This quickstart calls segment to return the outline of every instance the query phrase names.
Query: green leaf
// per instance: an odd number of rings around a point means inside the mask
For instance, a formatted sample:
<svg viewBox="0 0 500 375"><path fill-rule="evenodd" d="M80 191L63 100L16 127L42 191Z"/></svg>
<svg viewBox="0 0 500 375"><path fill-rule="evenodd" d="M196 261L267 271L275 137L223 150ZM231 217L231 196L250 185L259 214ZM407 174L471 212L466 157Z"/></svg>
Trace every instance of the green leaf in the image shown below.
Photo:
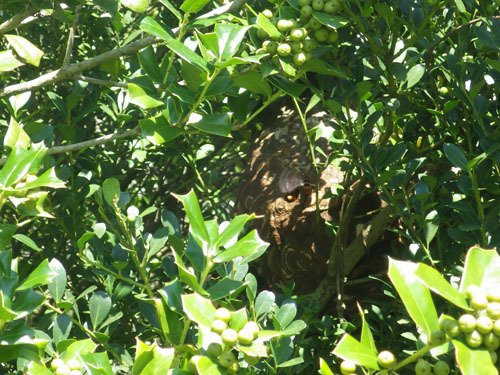
<svg viewBox="0 0 500 375"><path fill-rule="evenodd" d="M334 16L334 15L321 12L313 12L312 16L323 25L327 26L332 29L336 29L344 26L348 24L349 22L348 20L338 16Z"/></svg>
<svg viewBox="0 0 500 375"><path fill-rule="evenodd" d="M205 7L209 0L186 0L181 4L180 9L182 10L187 14L192 13L196 13L198 12Z"/></svg>
<svg viewBox="0 0 500 375"><path fill-rule="evenodd" d="M290 301L283 304L278 311L276 315L276 319L280 325L280 328L283 329L287 327L293 320L295 317L297 313L297 307L295 302L294 301Z"/></svg>
<svg viewBox="0 0 500 375"><path fill-rule="evenodd" d="M16 35L8 34L4 34L5 37L12 46L18 55L22 58L28 63L38 67L41 59L44 53L29 41L23 37Z"/></svg>
<svg viewBox="0 0 500 375"><path fill-rule="evenodd" d="M160 69L154 49L150 45L142 50L138 54L139 62L146 73L154 82L158 83L162 83L163 79L163 75Z"/></svg>
<svg viewBox="0 0 500 375"><path fill-rule="evenodd" d="M164 300L166 305L176 312L182 315L182 303L181 296L182 288L179 280L175 279L173 281L166 283L164 287L158 291L159 293Z"/></svg>
<svg viewBox="0 0 500 375"><path fill-rule="evenodd" d="M443 146L443 148L445 155L452 164L452 165L461 169L464 171L468 171L467 163L468 163L467 159L461 149L454 144L446 143Z"/></svg>
<svg viewBox="0 0 500 375"><path fill-rule="evenodd" d="M459 289L461 292L465 292L469 286L474 285L487 289L500 284L500 257L495 250L487 250L477 247L473 247L468 252L465 259L464 268Z"/></svg>
<svg viewBox="0 0 500 375"><path fill-rule="evenodd" d="M389 269L388 274L409 314L415 323L428 335L433 331L438 329L438 316L428 288L420 279L416 277L414 273L419 265L411 262L397 261L389 257Z"/></svg>
<svg viewBox="0 0 500 375"><path fill-rule="evenodd" d="M55 273L55 276L51 283L48 286L49 291L53 299L58 303L60 302L64 294L66 287L67 279L67 275L64 267L61 262L54 258L50 261L49 265L51 270Z"/></svg>
<svg viewBox="0 0 500 375"><path fill-rule="evenodd" d="M332 353L337 356L345 360L350 360L358 364L367 368L372 369L379 370L377 355L372 352L372 347L364 345L348 334L345 334L338 343Z"/></svg>
<svg viewBox="0 0 500 375"><path fill-rule="evenodd" d="M215 309L210 300L205 298L198 294L191 294L187 295L181 295L184 310L189 319L197 323L206 327L210 328L211 324L214 319Z"/></svg>
<svg viewBox="0 0 500 375"><path fill-rule="evenodd" d="M298 334L304 330L306 327L307 329L307 324L302 320L295 320L284 329L282 333L284 337L289 336L294 336Z"/></svg>
<svg viewBox="0 0 500 375"><path fill-rule="evenodd" d="M33 189L41 187L62 188L66 187L65 183L56 176L55 167L52 167L46 171L41 175L34 180L26 184L20 188L15 190L24 190Z"/></svg>
<svg viewBox="0 0 500 375"><path fill-rule="evenodd" d="M364 347L368 349L371 354L377 358L378 354L370 327L366 321L364 314L364 313L361 307L358 302L357 306L360 313L361 318L362 322L361 343Z"/></svg>
<svg viewBox="0 0 500 375"><path fill-rule="evenodd" d="M244 288L244 284L240 281L235 280L231 279L225 277L209 288L208 288L207 292L209 293L210 297L213 301L221 299L226 297Z"/></svg>
<svg viewBox="0 0 500 375"><path fill-rule="evenodd" d="M257 317L258 317L269 312L275 300L275 295L273 292L264 290L257 296L255 303L255 313Z"/></svg>
<svg viewBox="0 0 500 375"><path fill-rule="evenodd" d="M187 47L182 43L174 38L171 34L166 31L165 28L152 18L148 16L141 21L139 27L144 31L156 36L161 39L165 40L165 45L180 57L186 61L199 67L208 73L209 73L208 63L200 56Z"/></svg>
<svg viewBox="0 0 500 375"><path fill-rule="evenodd" d="M43 250L41 249L40 249L32 239L25 235L21 234L16 234L12 236L12 237L30 248L34 250L39 252Z"/></svg>
<svg viewBox="0 0 500 375"><path fill-rule="evenodd" d="M471 349L459 340L453 340L452 342L455 348L455 357L458 365L463 375L473 375L477 374L486 375L498 375L498 371L493 364L491 360L491 357L488 351L484 349Z"/></svg>
<svg viewBox="0 0 500 375"><path fill-rule="evenodd" d="M47 259L44 259L29 275L23 282L21 285L16 288L16 291L19 291L44 285L49 284L53 279L56 275L51 269Z"/></svg>
<svg viewBox="0 0 500 375"><path fill-rule="evenodd" d="M244 37L246 33L251 26L242 26L234 24L224 23L216 23L214 30L217 36L218 41L218 45L219 61L226 60L234 56L233 55L237 52Z"/></svg>
<svg viewBox="0 0 500 375"><path fill-rule="evenodd" d="M103 291L97 291L90 297L89 302L89 309L92 325L96 331L101 322L105 319L109 312L111 308L111 303L112 303L111 299L107 293Z"/></svg>
<svg viewBox="0 0 500 375"><path fill-rule="evenodd" d="M457 306L465 310L470 310L464 294L452 287L452 285L445 280L439 271L425 264L420 263L415 271L415 275L423 282L433 291Z"/></svg>
<svg viewBox="0 0 500 375"><path fill-rule="evenodd" d="M172 140L182 134L182 131L176 128L169 125L165 118L161 115L158 116L139 120L139 124L141 128L142 136L144 137L154 145L158 145Z"/></svg>
<svg viewBox="0 0 500 375"><path fill-rule="evenodd" d="M236 239L237 236L241 231L249 220L255 219L256 216L254 214L250 215L243 214L245 215L239 215L232 219L230 223L226 226L222 232L218 237L217 241L215 242L214 247L218 248L220 246L225 246L229 242Z"/></svg>
<svg viewBox="0 0 500 375"><path fill-rule="evenodd" d="M258 72L253 70L250 70L237 75L232 78L235 86L244 88L250 91L255 94L264 95L268 97L272 94L272 89L268 82L262 79L262 75Z"/></svg>
<svg viewBox="0 0 500 375"><path fill-rule="evenodd" d="M54 374L50 369L46 367L41 365L34 361L33 361L28 364L28 366L27 375L52 375Z"/></svg>
<svg viewBox="0 0 500 375"><path fill-rule="evenodd" d="M119 181L115 178L107 178L103 183L102 188L103 196L105 200L111 207L115 207L115 206L120 195L120 186Z"/></svg>
<svg viewBox="0 0 500 375"><path fill-rule="evenodd" d="M189 118L188 124L202 131L212 134L223 136L230 137L231 127L231 121L229 115L226 113L216 113L212 114L206 114L204 115L194 114Z"/></svg>
<svg viewBox="0 0 500 375"><path fill-rule="evenodd" d="M326 361L321 358L319 358L320 365L320 369L321 375L334 375L334 374L326 362Z"/></svg>
<svg viewBox="0 0 500 375"><path fill-rule="evenodd" d="M101 352L97 353L93 353L79 354L86 365L86 368L98 370L99 371L95 371L90 375L114 375L115 373L112 368L108 357L106 352Z"/></svg>
<svg viewBox="0 0 500 375"><path fill-rule="evenodd" d="M175 353L175 348L162 348L155 344L153 347L153 356L151 360L147 364L140 373L142 375L153 375L166 374L170 368L174 359Z"/></svg>
<svg viewBox="0 0 500 375"><path fill-rule="evenodd" d="M242 238L237 242L233 245L227 249L220 252L214 257L213 261L217 263L227 262L232 260L237 257L246 257L250 258L253 254L262 254L267 248L269 244L260 239L256 230L252 230L252 231ZM244 259L240 264L248 262L252 260Z"/></svg>
<svg viewBox="0 0 500 375"><path fill-rule="evenodd" d="M428 248L431 241L432 241L436 234L439 228L439 215L437 211L433 210L427 214L424 220L423 231L424 229L424 236L426 243L426 244Z"/></svg>
<svg viewBox="0 0 500 375"><path fill-rule="evenodd" d="M268 18L261 13L259 13L256 20L256 24L262 28L270 37L276 39L280 39L282 35L281 33Z"/></svg>
<svg viewBox="0 0 500 375"><path fill-rule="evenodd" d="M196 195L192 189L188 194L184 195L179 195L173 194L177 199L181 201L183 205L189 220L190 225L192 234L196 237L206 242L206 243L210 243L210 239L208 233L198 202Z"/></svg>
<svg viewBox="0 0 500 375"><path fill-rule="evenodd" d="M425 72L425 66L422 64L418 64L414 66L408 71L407 80L407 87L408 89L412 87L420 81L423 76Z"/></svg>
<svg viewBox="0 0 500 375"><path fill-rule="evenodd" d="M1 51L0 54L0 72L12 71L13 70L23 65L25 65L24 64L15 58L12 52L12 50L9 50L5 51Z"/></svg>
<svg viewBox="0 0 500 375"><path fill-rule="evenodd" d="M0 186L9 187L18 182L28 174L31 170L36 169L43 158L47 149L42 144L38 144L27 150L20 146L16 145L9 155L6 163L0 171Z"/></svg>
<svg viewBox="0 0 500 375"><path fill-rule="evenodd" d="M138 13L144 13L147 9L149 6L149 0L120 0L120 3L131 10Z"/></svg>
<svg viewBox="0 0 500 375"><path fill-rule="evenodd" d="M23 129L17 122L14 118L11 118L6 134L4 138L4 146L8 146L12 149L17 145L25 149L31 144L31 140L27 133Z"/></svg>
<svg viewBox="0 0 500 375"><path fill-rule="evenodd" d="M304 91L306 87L304 85L293 82L283 77L279 76L272 76L267 79L275 86L289 95L298 99L299 99L300 94Z"/></svg>
<svg viewBox="0 0 500 375"><path fill-rule="evenodd" d="M90 353L94 352L98 345L94 343L91 339L85 339L83 340L75 341L67 347L62 357L66 361L73 358L77 358L79 354L84 353Z"/></svg>
<svg viewBox="0 0 500 375"><path fill-rule="evenodd" d="M159 0L160 2L161 3L170 10L179 21L182 21L182 15L177 9L177 7L172 4L167 0Z"/></svg>
<svg viewBox="0 0 500 375"><path fill-rule="evenodd" d="M17 229L17 225L13 224L0 224L0 254L5 253L3 254L7 254L8 253L3 251L7 248L10 247L10 242L14 234ZM10 275L10 273L6 273L6 270L4 270L3 274L8 275ZM7 270L10 270L10 259L9 262ZM2 268L0 265L0 276L2 273Z"/></svg>
<svg viewBox="0 0 500 375"><path fill-rule="evenodd" d="M63 340L66 340L69 336L71 331L72 325L71 319L69 317L66 313L61 314L56 317L52 330L53 328L53 339L56 345Z"/></svg>
<svg viewBox="0 0 500 375"><path fill-rule="evenodd" d="M128 83L128 89L130 98L130 102L137 105L143 109L155 108L159 106L163 105L163 102L156 99L146 94L146 93L140 86L133 83Z"/></svg>

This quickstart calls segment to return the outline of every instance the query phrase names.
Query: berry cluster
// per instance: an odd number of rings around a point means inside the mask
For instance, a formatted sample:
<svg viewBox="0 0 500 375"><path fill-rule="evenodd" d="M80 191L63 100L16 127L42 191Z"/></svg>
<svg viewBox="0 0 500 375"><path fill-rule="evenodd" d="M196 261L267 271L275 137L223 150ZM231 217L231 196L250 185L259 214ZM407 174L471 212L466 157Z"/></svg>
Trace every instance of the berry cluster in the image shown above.
<svg viewBox="0 0 500 375"><path fill-rule="evenodd" d="M313 16L313 12L335 13L339 10L340 6L339 0L330 0L326 2L322 0L299 0L300 14L296 19L284 19L276 17L271 10L267 9L260 13L269 19L279 32L279 36L270 37L264 29L258 29L257 35L262 41L262 47L255 52L260 53L269 53L272 57L286 58L290 55L292 64L297 68L303 65L306 61L312 57L312 53L321 43L332 44L336 42L338 38L338 34L336 30L328 28L321 23L318 19Z"/></svg>
<svg viewBox="0 0 500 375"><path fill-rule="evenodd" d="M51 363L51 367L55 372L56 375L82 375L80 370L81 364L79 360L74 358L66 361L66 362L60 358L54 358Z"/></svg>
<svg viewBox="0 0 500 375"><path fill-rule="evenodd" d="M223 345L214 342L210 343L206 351L208 356L217 359L219 365L225 368L229 374L236 374L239 369L239 364L233 349L235 345L250 346L257 337L260 330L256 322L252 321L248 321L238 332L229 326L231 318L231 311L226 308L222 307L215 311L215 318L212 322L211 327L212 331L220 335ZM195 355L190 358L189 367L192 372L196 372L196 363L200 360L201 356ZM252 357L245 354L244 358L247 363L251 365L258 363L258 357Z"/></svg>

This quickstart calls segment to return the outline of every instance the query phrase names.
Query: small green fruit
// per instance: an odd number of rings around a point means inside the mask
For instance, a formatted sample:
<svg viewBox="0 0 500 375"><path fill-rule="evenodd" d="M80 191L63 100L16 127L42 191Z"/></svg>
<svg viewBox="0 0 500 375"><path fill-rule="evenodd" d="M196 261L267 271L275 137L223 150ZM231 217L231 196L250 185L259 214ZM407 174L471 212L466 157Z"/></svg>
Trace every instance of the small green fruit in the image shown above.
<svg viewBox="0 0 500 375"><path fill-rule="evenodd" d="M226 346L231 347L235 345L237 343L238 339L238 333L234 329L228 328L223 331L221 335L222 340Z"/></svg>
<svg viewBox="0 0 500 375"><path fill-rule="evenodd" d="M293 61L296 66L301 66L307 61L307 57L305 53L301 52L300 52L293 55Z"/></svg>
<svg viewBox="0 0 500 375"><path fill-rule="evenodd" d="M208 356L215 357L219 357L221 354L223 350L222 345L218 343L210 343L208 346L206 351Z"/></svg>
<svg viewBox="0 0 500 375"><path fill-rule="evenodd" d="M138 208L135 206L129 206L127 209L127 220L131 222L135 221L135 220L139 214L140 213Z"/></svg>
<svg viewBox="0 0 500 375"><path fill-rule="evenodd" d="M285 19L281 19L277 22L277 26L278 30L283 31L281 32L286 32L292 29L294 25L294 23L290 20Z"/></svg>
<svg viewBox="0 0 500 375"><path fill-rule="evenodd" d="M328 36L327 42L331 44L336 43L338 40L338 32L335 30L330 30Z"/></svg>
<svg viewBox="0 0 500 375"><path fill-rule="evenodd" d="M355 372L356 370L356 363L350 360L345 360L341 362L340 369L342 373L342 374L347 375Z"/></svg>
<svg viewBox="0 0 500 375"><path fill-rule="evenodd" d="M434 375L448 375L450 371L450 367L449 366L446 362L442 361L439 361L434 364Z"/></svg>
<svg viewBox="0 0 500 375"><path fill-rule="evenodd" d="M290 42L289 45L290 43L292 53L298 53L302 51L302 44L299 42Z"/></svg>
<svg viewBox="0 0 500 375"><path fill-rule="evenodd" d="M486 295L483 293L484 294L473 295L470 302L472 308L476 310L482 310L486 308L487 308L488 302Z"/></svg>
<svg viewBox="0 0 500 375"><path fill-rule="evenodd" d="M52 360L51 364L51 368L55 370L56 369L62 365L64 365L65 364L63 360L59 358L56 358Z"/></svg>
<svg viewBox="0 0 500 375"><path fill-rule="evenodd" d="M318 42L325 42L328 40L329 32L325 28L321 28L321 29L315 31L314 36Z"/></svg>
<svg viewBox="0 0 500 375"><path fill-rule="evenodd" d="M311 5L313 10L318 11L322 11L324 6L324 1L322 0L312 0L312 1Z"/></svg>
<svg viewBox="0 0 500 375"><path fill-rule="evenodd" d="M306 35L303 28L296 28L291 30L289 36L292 41L298 42L304 39Z"/></svg>
<svg viewBox="0 0 500 375"><path fill-rule="evenodd" d="M312 29L316 31L316 30L320 30L323 26L319 21L314 18L311 18L308 23L308 26Z"/></svg>
<svg viewBox="0 0 500 375"><path fill-rule="evenodd" d="M271 18L273 17L273 13L270 9L266 9L261 12L265 17L270 19Z"/></svg>
<svg viewBox="0 0 500 375"><path fill-rule="evenodd" d="M76 370L71 370L70 374L68 375L82 375L82 372L80 370L74 369Z"/></svg>
<svg viewBox="0 0 500 375"><path fill-rule="evenodd" d="M303 51L306 52L311 52L317 47L317 43L311 39L307 39L303 41Z"/></svg>
<svg viewBox="0 0 500 375"><path fill-rule="evenodd" d="M460 330L465 333L468 333L473 332L476 326L476 320L474 316L470 314L464 314L459 318L458 322Z"/></svg>
<svg viewBox="0 0 500 375"><path fill-rule="evenodd" d="M418 375L430 375L431 373L431 367L430 363L425 360L421 359L419 359L416 364L415 367L415 374Z"/></svg>
<svg viewBox="0 0 500 375"><path fill-rule="evenodd" d="M255 321L247 321L242 329L249 330L253 333L253 338L256 339L260 330L260 329L258 325Z"/></svg>
<svg viewBox="0 0 500 375"><path fill-rule="evenodd" d="M497 289L493 289L487 290L486 294L487 296L488 301L493 302L500 302L500 288L495 288Z"/></svg>
<svg viewBox="0 0 500 375"><path fill-rule="evenodd" d="M324 4L323 11L326 13L330 14L335 13L338 11L340 3L333 1L328 1Z"/></svg>
<svg viewBox="0 0 500 375"><path fill-rule="evenodd" d="M460 330L459 325L457 321L453 319L454 320L449 319L445 319L443 329L447 335L451 338L455 338L456 337L460 334Z"/></svg>
<svg viewBox="0 0 500 375"><path fill-rule="evenodd" d="M236 358L234 354L233 353L229 351L224 351L219 357L219 363L222 367L229 368L230 368L232 364L236 362Z"/></svg>
<svg viewBox="0 0 500 375"><path fill-rule="evenodd" d="M490 356L492 363L492 364L496 364L498 357L496 352L494 351L489 351Z"/></svg>
<svg viewBox="0 0 500 375"><path fill-rule="evenodd" d="M446 341L446 335L444 331L440 330L434 330L430 335L428 339L428 344L434 346L438 346L444 344Z"/></svg>
<svg viewBox="0 0 500 375"><path fill-rule="evenodd" d="M500 319L500 302L489 302L487 307L486 309L488 316L492 319L497 320L495 319Z"/></svg>
<svg viewBox="0 0 500 375"><path fill-rule="evenodd" d="M471 332L467 334L466 333L465 340L468 346L472 348L476 348L480 346L481 345L483 340L482 335L477 331L475 330Z"/></svg>
<svg viewBox="0 0 500 375"><path fill-rule="evenodd" d="M65 364L63 364L59 366L56 371L56 375L69 375L71 371L71 369Z"/></svg>
<svg viewBox="0 0 500 375"><path fill-rule="evenodd" d="M259 362L259 358L257 357L253 357L246 354L244 354L244 358L246 362L250 365L254 365L258 363Z"/></svg>
<svg viewBox="0 0 500 375"><path fill-rule="evenodd" d="M211 324L211 330L217 333L221 334L227 327L227 325L225 321L219 319L215 319Z"/></svg>
<svg viewBox="0 0 500 375"><path fill-rule="evenodd" d="M216 309L215 314L214 312L215 319L219 319L227 323L231 318L231 311L224 307L219 307L221 308Z"/></svg>
<svg viewBox="0 0 500 375"><path fill-rule="evenodd" d="M278 55L283 57L288 56L291 52L291 46L287 43L282 43L278 45L277 49L277 53Z"/></svg>
<svg viewBox="0 0 500 375"><path fill-rule="evenodd" d="M482 334L486 334L492 331L493 327L493 322L489 316L481 316L476 319L476 330L480 333Z"/></svg>
<svg viewBox="0 0 500 375"><path fill-rule="evenodd" d="M500 337L500 319L498 320L496 320L493 325L493 331L496 335Z"/></svg>
<svg viewBox="0 0 500 375"><path fill-rule="evenodd" d="M395 362L396 361L394 356L392 352L385 350L387 351L381 351L378 355L378 362L381 367L386 368L390 368Z"/></svg>
<svg viewBox="0 0 500 375"><path fill-rule="evenodd" d="M311 17L313 10L311 6L307 5L306 5L302 7L301 7L300 11L301 17L307 18Z"/></svg>
<svg viewBox="0 0 500 375"><path fill-rule="evenodd" d="M254 337L254 336L253 332L249 329L242 328L238 333L238 342L243 345L251 345L253 341Z"/></svg>
<svg viewBox="0 0 500 375"><path fill-rule="evenodd" d="M267 52L273 55L276 54L278 46L278 45L275 41L267 40L263 42L262 46L266 51Z"/></svg>
<svg viewBox="0 0 500 375"><path fill-rule="evenodd" d="M74 358L67 360L67 364L71 370L79 370L81 367L81 363L78 359Z"/></svg>
<svg viewBox="0 0 500 375"><path fill-rule="evenodd" d="M443 95L447 95L449 91L448 87L444 86L443 86L439 88L439 92Z"/></svg>
<svg viewBox="0 0 500 375"><path fill-rule="evenodd" d="M500 338L492 332L489 333L483 336L483 343L486 348L490 351L496 351L500 345Z"/></svg>
<svg viewBox="0 0 500 375"><path fill-rule="evenodd" d="M121 4L135 12L140 13L142 13L146 11L149 6L149 0L120 0Z"/></svg>
<svg viewBox="0 0 500 375"><path fill-rule="evenodd" d="M234 361L228 369L228 373L231 374L235 374L237 373L239 369L239 365L238 362Z"/></svg>

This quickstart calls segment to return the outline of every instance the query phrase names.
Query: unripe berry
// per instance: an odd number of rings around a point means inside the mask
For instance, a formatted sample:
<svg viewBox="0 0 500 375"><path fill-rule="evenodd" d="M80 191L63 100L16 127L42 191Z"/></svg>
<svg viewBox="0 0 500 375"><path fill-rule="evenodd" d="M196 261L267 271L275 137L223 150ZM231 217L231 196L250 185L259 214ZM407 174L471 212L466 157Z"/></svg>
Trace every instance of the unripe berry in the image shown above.
<svg viewBox="0 0 500 375"><path fill-rule="evenodd" d="M250 321L246 322L243 328L243 329L251 331L253 334L253 338L256 339L260 330L260 329L258 325L255 321Z"/></svg>
<svg viewBox="0 0 500 375"><path fill-rule="evenodd" d="M139 214L140 213L138 208L135 206L129 206L127 209L127 220L131 222L135 221L135 220Z"/></svg>
<svg viewBox="0 0 500 375"><path fill-rule="evenodd" d="M500 337L500 319L498 320L496 320L493 325L493 331L496 335Z"/></svg>
<svg viewBox="0 0 500 375"><path fill-rule="evenodd" d="M292 53L298 53L302 51L302 44L299 42L290 42L289 45L290 43Z"/></svg>
<svg viewBox="0 0 500 375"><path fill-rule="evenodd" d="M294 24L293 23L291 20L284 19L280 19L277 24L277 27L279 31L285 32L291 30Z"/></svg>
<svg viewBox="0 0 500 375"><path fill-rule="evenodd" d="M65 364L63 364L59 366L56 371L56 375L69 375L71 371L71 369Z"/></svg>
<svg viewBox="0 0 500 375"><path fill-rule="evenodd" d="M277 54L282 57L287 56L291 53L291 46L287 43L282 43L278 45L277 50Z"/></svg>
<svg viewBox="0 0 500 375"><path fill-rule="evenodd" d="M266 18L271 18L273 17L273 13L270 9L266 9L261 12Z"/></svg>
<svg viewBox="0 0 500 375"><path fill-rule="evenodd" d="M76 370L71 370L70 374L68 375L82 375L82 372L80 370L74 369Z"/></svg>
<svg viewBox="0 0 500 375"><path fill-rule="evenodd" d="M303 41L303 51L306 52L311 52L316 48L317 44L316 42L311 39L307 39Z"/></svg>
<svg viewBox="0 0 500 375"><path fill-rule="evenodd" d="M306 35L303 28L296 28L291 30L289 35L291 40L296 42L300 41L304 39Z"/></svg>
<svg viewBox="0 0 500 375"><path fill-rule="evenodd" d="M78 359L74 358L67 360L67 364L71 370L79 370L81 367L81 363Z"/></svg>
<svg viewBox="0 0 500 375"><path fill-rule="evenodd" d="M339 8L340 3L333 1L328 1L324 4L323 10L326 14L327 13L331 14L337 12Z"/></svg>
<svg viewBox="0 0 500 375"><path fill-rule="evenodd" d="M378 355L378 362L381 367L386 368L390 368L395 362L396 361L394 356L392 352L385 350L387 351L381 351Z"/></svg>
<svg viewBox="0 0 500 375"><path fill-rule="evenodd" d="M250 365L254 365L258 363L259 362L259 358L257 357L253 357L246 354L244 354L244 358L246 362Z"/></svg>
<svg viewBox="0 0 500 375"><path fill-rule="evenodd" d="M433 367L434 371L434 375L448 375L450 371L450 367L449 366L446 362L442 361L439 361L435 363Z"/></svg>
<svg viewBox="0 0 500 375"><path fill-rule="evenodd" d="M350 360L345 360L341 362L340 369L342 373L342 374L347 375L355 372L356 370L356 363Z"/></svg>
<svg viewBox="0 0 500 375"><path fill-rule="evenodd" d="M217 357L219 357L223 350L222 345L218 343L210 343L206 351L208 356Z"/></svg>
<svg viewBox="0 0 500 375"><path fill-rule="evenodd" d="M318 30L322 28L323 26L319 21L314 18L311 18L308 23L308 26L314 30Z"/></svg>
<svg viewBox="0 0 500 375"><path fill-rule="evenodd" d="M228 373L231 374L235 374L237 373L239 369L239 365L238 362L234 361L228 369Z"/></svg>
<svg viewBox="0 0 500 375"><path fill-rule="evenodd" d="M54 358L51 363L51 367L52 369L56 369L62 365L64 365L64 361L63 360L59 358Z"/></svg>
<svg viewBox="0 0 500 375"><path fill-rule="evenodd" d="M470 314L464 314L459 318L458 322L460 330L465 333L469 333L473 331L474 331L476 324L476 320L474 316Z"/></svg>
<svg viewBox="0 0 500 375"><path fill-rule="evenodd" d="M500 302L500 288L494 288L496 289L491 289L486 292L486 294L488 301L493 302Z"/></svg>
<svg viewBox="0 0 500 375"><path fill-rule="evenodd" d="M441 330L434 330L430 335L428 338L428 344L433 346L437 346L441 345L446 342L446 337L445 332L444 332Z"/></svg>
<svg viewBox="0 0 500 375"><path fill-rule="evenodd" d="M430 363L425 360L421 359L419 359L416 364L415 367L415 374L418 375L430 375L431 373L431 367Z"/></svg>
<svg viewBox="0 0 500 375"><path fill-rule="evenodd" d="M496 351L500 345L500 338L492 332L489 333L483 336L483 343L486 348L490 351Z"/></svg>
<svg viewBox="0 0 500 375"><path fill-rule="evenodd" d="M466 333L465 340L468 346L472 348L476 348L480 346L481 345L483 340L482 335L477 331L475 330L471 332L467 334Z"/></svg>
<svg viewBox="0 0 500 375"><path fill-rule="evenodd" d="M300 11L301 17L308 18L312 15L313 10L311 6L307 5L304 5L306 6L301 7Z"/></svg>
<svg viewBox="0 0 500 375"><path fill-rule="evenodd" d="M488 316L481 316L476 319L476 329L479 333L484 334L486 334L492 331L493 327L493 323L490 317Z"/></svg>
<svg viewBox="0 0 500 375"><path fill-rule="evenodd" d="M496 364L498 357L496 352L495 351L491 351L489 352L492 363L492 364Z"/></svg>
<svg viewBox="0 0 500 375"><path fill-rule="evenodd" d="M217 309L214 314L215 318L223 321L227 323L231 318L231 311L224 307L221 307Z"/></svg>
<svg viewBox="0 0 500 375"><path fill-rule="evenodd" d="M439 88L439 92L443 95L447 95L449 91L448 87L444 86L443 86Z"/></svg>
<svg viewBox="0 0 500 375"><path fill-rule="evenodd" d="M221 335L222 340L226 346L231 347L235 345L238 340L238 334L234 329L228 328L223 331Z"/></svg>
<svg viewBox="0 0 500 375"><path fill-rule="evenodd" d="M338 39L338 32L335 30L330 30L328 36L327 42L331 44L336 43Z"/></svg>
<svg viewBox="0 0 500 375"><path fill-rule="evenodd" d="M479 294L483 293L482 289L479 286L475 285L469 285L466 289L466 293L469 298L473 298L471 297L475 294Z"/></svg>
<svg viewBox="0 0 500 375"><path fill-rule="evenodd" d="M312 0L311 7L312 5L313 10L318 11L322 11L324 6L324 1L322 0Z"/></svg>
<svg viewBox="0 0 500 375"><path fill-rule="evenodd" d="M500 302L489 302L486 309L488 316L492 319L497 320L495 319L500 319Z"/></svg>
<svg viewBox="0 0 500 375"><path fill-rule="evenodd" d="M278 46L278 45L275 41L267 40L262 43L262 47L269 53L273 55L276 54Z"/></svg>
<svg viewBox="0 0 500 375"><path fill-rule="evenodd" d="M225 321L219 319L215 319L217 320L212 321L211 326L211 330L217 333L221 334L227 327L227 325Z"/></svg>
<svg viewBox="0 0 500 375"><path fill-rule="evenodd" d="M470 303L472 308L476 310L482 310L486 308L488 304L488 302L487 298L485 294L480 294L482 295L473 295Z"/></svg>
<svg viewBox="0 0 500 375"><path fill-rule="evenodd" d="M326 42L328 39L329 34L327 30L325 28L321 28L321 29L315 31L314 36L319 42Z"/></svg>
<svg viewBox="0 0 500 375"><path fill-rule="evenodd" d="M305 53L301 52L300 52L293 55L293 61L296 66L300 66L304 64L307 60Z"/></svg>
<svg viewBox="0 0 500 375"><path fill-rule="evenodd" d="M238 333L238 342L243 345L248 345L252 344L254 337L253 332L249 329L242 328Z"/></svg>
<svg viewBox="0 0 500 375"><path fill-rule="evenodd" d="M232 352L228 351L224 351L219 357L219 363L222 367L229 368L230 368L232 364L236 362L236 360L235 356Z"/></svg>

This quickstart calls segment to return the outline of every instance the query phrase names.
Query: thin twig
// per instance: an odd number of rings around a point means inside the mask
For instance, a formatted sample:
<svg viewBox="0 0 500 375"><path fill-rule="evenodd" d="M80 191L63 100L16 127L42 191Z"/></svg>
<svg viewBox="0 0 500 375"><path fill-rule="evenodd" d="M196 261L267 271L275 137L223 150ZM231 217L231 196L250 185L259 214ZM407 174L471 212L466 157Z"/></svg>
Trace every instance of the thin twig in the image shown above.
<svg viewBox="0 0 500 375"><path fill-rule="evenodd" d="M38 12L38 8L30 6L27 9L22 12L15 15L6 21L1 24L0 25L0 34L3 34L15 29L27 18L31 17L32 16Z"/></svg>
<svg viewBox="0 0 500 375"><path fill-rule="evenodd" d="M75 9L73 23L69 33L66 51L62 66L64 67L68 65L69 65L71 58L73 45L74 41L75 33L78 21L80 9L81 9L81 5L79 4Z"/></svg>
<svg viewBox="0 0 500 375"><path fill-rule="evenodd" d="M101 85L111 87L119 87L126 88L128 87L126 82L121 82L104 80L98 79L91 77L80 75L76 75L72 78L82 81L98 85Z"/></svg>
<svg viewBox="0 0 500 375"><path fill-rule="evenodd" d="M139 126L137 126L130 130L125 131L107 135L103 136L93 139L73 144L61 146L56 146L51 148L47 150L46 155L52 155L62 153L72 152L80 150L85 148L100 145L114 140L140 135L140 130ZM5 164L8 158L2 158L0 161L0 166Z"/></svg>

